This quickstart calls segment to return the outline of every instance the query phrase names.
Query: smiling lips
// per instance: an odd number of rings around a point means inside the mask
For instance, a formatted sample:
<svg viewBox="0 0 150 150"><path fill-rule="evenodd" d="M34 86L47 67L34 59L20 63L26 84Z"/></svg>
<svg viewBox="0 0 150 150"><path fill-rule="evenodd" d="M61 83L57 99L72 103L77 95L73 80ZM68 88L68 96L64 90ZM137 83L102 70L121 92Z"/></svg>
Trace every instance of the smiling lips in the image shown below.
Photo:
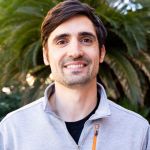
<svg viewBox="0 0 150 150"><path fill-rule="evenodd" d="M79 61L75 62L71 62L64 65L65 68L70 69L79 69L87 66L87 63L83 62L77 62Z"/></svg>

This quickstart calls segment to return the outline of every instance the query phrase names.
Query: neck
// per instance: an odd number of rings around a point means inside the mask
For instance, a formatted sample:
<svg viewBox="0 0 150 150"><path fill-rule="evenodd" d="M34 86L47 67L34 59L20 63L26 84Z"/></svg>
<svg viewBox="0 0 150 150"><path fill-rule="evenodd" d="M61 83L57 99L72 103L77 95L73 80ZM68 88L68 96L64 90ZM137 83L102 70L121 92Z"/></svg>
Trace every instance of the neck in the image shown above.
<svg viewBox="0 0 150 150"><path fill-rule="evenodd" d="M60 84L56 82L55 83L55 92L51 98L50 101L50 103L56 114L65 121L71 122L83 119L85 117L95 108L97 101L97 91L96 78L93 83L93 81L85 85L77 86L74 88L69 88Z"/></svg>

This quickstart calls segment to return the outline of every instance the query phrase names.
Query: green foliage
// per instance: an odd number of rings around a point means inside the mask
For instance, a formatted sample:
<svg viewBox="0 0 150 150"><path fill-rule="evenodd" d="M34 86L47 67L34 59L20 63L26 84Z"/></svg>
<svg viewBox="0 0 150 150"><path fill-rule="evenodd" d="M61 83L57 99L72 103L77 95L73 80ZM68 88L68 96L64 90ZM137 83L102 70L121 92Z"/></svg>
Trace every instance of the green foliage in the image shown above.
<svg viewBox="0 0 150 150"><path fill-rule="evenodd" d="M105 61L110 67L114 72L114 75L115 73L117 79L119 80L121 85L122 85L123 90L128 98L131 100L133 99L135 100L130 102L138 103L142 103L142 93L140 85L140 79L139 79L135 69L134 68L129 60L125 57L124 56L121 52L122 51L116 52L115 49L112 53L112 51L106 56Z"/></svg>
<svg viewBox="0 0 150 150"><path fill-rule="evenodd" d="M12 111L15 110L21 106L20 104L21 102L21 93L18 91L13 91L13 92L9 94L3 93L5 92L0 92L0 120L7 114Z"/></svg>
<svg viewBox="0 0 150 150"><path fill-rule="evenodd" d="M146 50L147 48L146 38L145 33L146 31L144 27L144 24L141 24L140 21L142 20L144 21L140 13L138 16L136 12L129 12L126 14L122 14L122 12L118 10L115 10L107 5L102 5L96 9L98 14L109 24L109 26L108 30L114 34L121 39L126 47L126 49L129 55L131 55L131 56L136 54L140 51L142 50Z"/></svg>
<svg viewBox="0 0 150 150"><path fill-rule="evenodd" d="M0 17L0 41L1 49L0 49L2 64L1 62L0 68L5 65L5 69L4 69L0 72L1 80L1 84L4 85L9 81L12 79L12 80L19 79L20 81L25 78L26 74L31 70L43 65L42 58L42 51L40 37L40 27L45 14L56 2L51 2L47 0L40 1L30 0L22 1L24 0L10 0L4 1L0 0L0 10L5 13L3 13Z"/></svg>

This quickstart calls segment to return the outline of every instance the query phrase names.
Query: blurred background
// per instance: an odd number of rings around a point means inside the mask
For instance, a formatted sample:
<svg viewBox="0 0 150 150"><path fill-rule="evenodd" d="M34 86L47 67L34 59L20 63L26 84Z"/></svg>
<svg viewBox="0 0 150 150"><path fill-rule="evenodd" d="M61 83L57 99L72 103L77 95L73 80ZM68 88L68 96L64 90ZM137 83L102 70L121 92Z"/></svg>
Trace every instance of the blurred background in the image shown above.
<svg viewBox="0 0 150 150"><path fill-rule="evenodd" d="M103 64L101 65L97 80L103 84L108 94L108 98L123 106L140 114L150 121L150 0L81 0L81 1L89 4L94 7L97 13L106 26L108 33L106 44L107 53ZM8 113L43 96L43 92L45 88L51 81L49 77L50 72L50 68L45 66L43 62L41 41L40 38L40 27L44 17L49 9L61 1L59 0L0 0L0 120Z"/></svg>

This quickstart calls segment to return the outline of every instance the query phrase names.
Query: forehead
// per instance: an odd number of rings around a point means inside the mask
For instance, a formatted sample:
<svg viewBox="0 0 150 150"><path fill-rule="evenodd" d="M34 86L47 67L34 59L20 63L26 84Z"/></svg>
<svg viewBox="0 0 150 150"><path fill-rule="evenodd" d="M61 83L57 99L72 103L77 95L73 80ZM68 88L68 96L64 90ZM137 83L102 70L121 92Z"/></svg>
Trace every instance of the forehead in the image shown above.
<svg viewBox="0 0 150 150"><path fill-rule="evenodd" d="M82 32L89 32L96 36L96 33L95 28L93 24L89 18L85 16L75 16L73 17L59 25L54 31L52 31L49 37L49 39L52 39L62 34L67 34L65 33L72 35L77 35Z"/></svg>

